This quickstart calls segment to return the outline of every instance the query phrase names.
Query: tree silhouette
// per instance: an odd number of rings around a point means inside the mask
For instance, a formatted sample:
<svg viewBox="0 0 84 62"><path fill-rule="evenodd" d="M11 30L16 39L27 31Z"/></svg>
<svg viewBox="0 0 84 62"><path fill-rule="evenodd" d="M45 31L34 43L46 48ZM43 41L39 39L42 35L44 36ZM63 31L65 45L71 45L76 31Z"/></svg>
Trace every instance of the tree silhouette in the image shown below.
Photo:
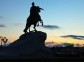
<svg viewBox="0 0 84 62"><path fill-rule="evenodd" d="M8 41L9 40L5 37L0 37L1 41L1 46L3 46L2 44L3 42L5 46L6 44Z"/></svg>

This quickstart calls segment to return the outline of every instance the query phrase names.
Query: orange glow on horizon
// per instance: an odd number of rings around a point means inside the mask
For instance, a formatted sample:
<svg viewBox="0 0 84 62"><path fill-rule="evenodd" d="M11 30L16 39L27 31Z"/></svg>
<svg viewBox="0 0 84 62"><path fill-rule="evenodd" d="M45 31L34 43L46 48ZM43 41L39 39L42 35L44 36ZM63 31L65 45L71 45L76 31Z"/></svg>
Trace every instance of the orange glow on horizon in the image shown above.
<svg viewBox="0 0 84 62"><path fill-rule="evenodd" d="M59 44L63 43L67 43L80 44L84 44L84 40L80 40L69 38L62 38L58 36L56 36L48 35L46 41L44 42L55 42ZM10 40L8 40L10 43L15 41L15 40L19 39L20 34L10 34L6 37Z"/></svg>
<svg viewBox="0 0 84 62"><path fill-rule="evenodd" d="M80 40L69 38L63 38L59 37L55 36L57 37L49 36L48 35L46 42L50 41L50 42L63 43L67 43L80 44L84 44L84 40Z"/></svg>

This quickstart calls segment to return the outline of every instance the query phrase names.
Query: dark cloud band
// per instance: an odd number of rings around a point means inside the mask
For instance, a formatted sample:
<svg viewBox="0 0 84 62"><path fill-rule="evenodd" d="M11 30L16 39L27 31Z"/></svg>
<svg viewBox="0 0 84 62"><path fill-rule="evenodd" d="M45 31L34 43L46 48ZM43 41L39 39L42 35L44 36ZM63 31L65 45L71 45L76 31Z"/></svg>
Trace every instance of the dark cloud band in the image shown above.
<svg viewBox="0 0 84 62"><path fill-rule="evenodd" d="M64 35L66 36L62 36L60 37L66 38L70 37L71 38L80 40L84 40L84 36L72 35Z"/></svg>
<svg viewBox="0 0 84 62"><path fill-rule="evenodd" d="M0 24L0 27L5 27L5 25L4 24Z"/></svg>
<svg viewBox="0 0 84 62"><path fill-rule="evenodd" d="M45 25L41 27L44 27L42 28L51 29L59 29L61 27L54 25Z"/></svg>

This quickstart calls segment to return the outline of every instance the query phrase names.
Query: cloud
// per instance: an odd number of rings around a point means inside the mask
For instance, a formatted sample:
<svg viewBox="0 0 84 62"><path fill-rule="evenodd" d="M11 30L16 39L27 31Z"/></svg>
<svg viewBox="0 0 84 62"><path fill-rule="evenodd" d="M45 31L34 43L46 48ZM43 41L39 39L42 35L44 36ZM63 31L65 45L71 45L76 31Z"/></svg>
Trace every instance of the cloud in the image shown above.
<svg viewBox="0 0 84 62"><path fill-rule="evenodd" d="M44 25L40 27L42 27L48 29L59 29L60 27L56 25Z"/></svg>
<svg viewBox="0 0 84 62"><path fill-rule="evenodd" d="M5 17L1 16L0 15L0 19L3 19Z"/></svg>
<svg viewBox="0 0 84 62"><path fill-rule="evenodd" d="M5 27L5 25L4 24L0 24L0 27Z"/></svg>
<svg viewBox="0 0 84 62"><path fill-rule="evenodd" d="M84 36L74 35L66 35L64 36L60 36L64 38L69 38L69 37L74 39L83 40L84 40Z"/></svg>

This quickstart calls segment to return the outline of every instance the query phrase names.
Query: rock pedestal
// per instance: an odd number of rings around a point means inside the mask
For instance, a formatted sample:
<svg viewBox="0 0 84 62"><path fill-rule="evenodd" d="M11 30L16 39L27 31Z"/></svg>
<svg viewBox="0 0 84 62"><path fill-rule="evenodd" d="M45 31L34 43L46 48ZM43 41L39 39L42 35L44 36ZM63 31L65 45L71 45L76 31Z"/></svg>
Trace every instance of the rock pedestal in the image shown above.
<svg viewBox="0 0 84 62"><path fill-rule="evenodd" d="M53 57L52 51L47 47L45 45L45 41L47 37L47 34L43 32L40 31L34 32L31 31L31 32L24 34L21 35L18 40L17 40L12 43L7 47L3 50L1 51L0 52L0 56L9 57L17 57L22 58L23 57L36 58L42 58Z"/></svg>

